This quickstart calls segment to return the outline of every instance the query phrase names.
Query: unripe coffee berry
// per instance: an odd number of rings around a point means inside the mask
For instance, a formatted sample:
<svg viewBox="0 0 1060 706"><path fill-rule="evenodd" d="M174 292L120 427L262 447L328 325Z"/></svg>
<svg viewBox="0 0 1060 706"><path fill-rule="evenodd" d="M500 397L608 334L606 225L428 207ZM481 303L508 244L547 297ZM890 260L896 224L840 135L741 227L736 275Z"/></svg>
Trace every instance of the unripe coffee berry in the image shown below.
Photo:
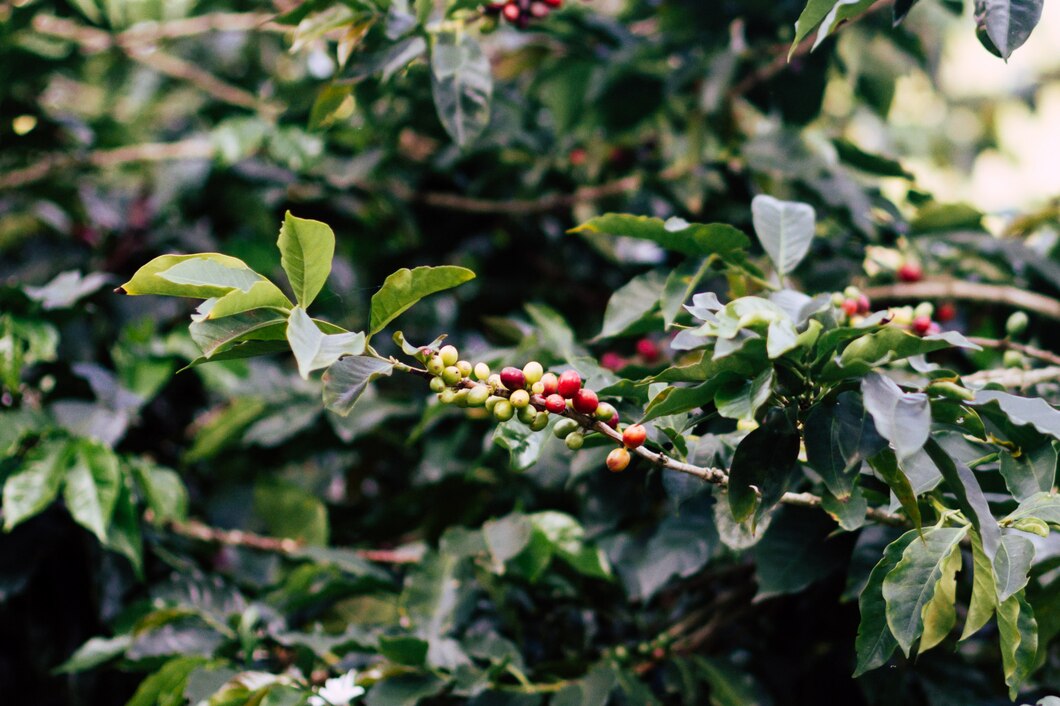
<svg viewBox="0 0 1060 706"><path fill-rule="evenodd" d="M544 385L539 381L532 383L531 387L531 391L534 395L543 396L544 389Z"/></svg>
<svg viewBox="0 0 1060 706"><path fill-rule="evenodd" d="M1025 312L1021 311L1014 312L1007 320L1005 327L1007 335L1013 337L1019 336L1025 332L1029 324L1029 318Z"/></svg>
<svg viewBox="0 0 1060 706"><path fill-rule="evenodd" d="M846 299L856 299L860 292L858 288L852 285L846 287L843 291L843 293Z"/></svg>
<svg viewBox="0 0 1060 706"><path fill-rule="evenodd" d="M857 298L858 313L863 315L869 313L871 306L869 298L864 294L860 294Z"/></svg>
<svg viewBox="0 0 1060 706"><path fill-rule="evenodd" d="M841 308L846 298L842 292L836 292L832 294L831 300L833 305Z"/></svg>
<svg viewBox="0 0 1060 706"><path fill-rule="evenodd" d="M471 375L473 368L472 364L468 361L464 360L461 360L456 363L456 366L460 371L463 377L467 377Z"/></svg>
<svg viewBox="0 0 1060 706"><path fill-rule="evenodd" d="M509 366L502 369L500 376L500 382L505 388L511 391L521 390L525 388L526 383L526 379L523 371L517 368Z"/></svg>
<svg viewBox="0 0 1060 706"><path fill-rule="evenodd" d="M487 411L492 412L498 402L506 400L504 398L496 395L492 395L487 398L485 403L485 407Z"/></svg>
<svg viewBox="0 0 1060 706"><path fill-rule="evenodd" d="M566 446L573 451L579 450L584 445L584 435L580 432L575 431L567 435L565 439Z"/></svg>
<svg viewBox="0 0 1060 706"><path fill-rule="evenodd" d="M929 302L923 302L914 307L914 318L920 317L931 318L934 313L934 306Z"/></svg>
<svg viewBox="0 0 1060 706"><path fill-rule="evenodd" d="M1024 357L1019 351L1009 350L1003 354L1003 365L1007 368L1022 368L1024 364Z"/></svg>
<svg viewBox="0 0 1060 706"><path fill-rule="evenodd" d="M635 424L626 428L623 432L623 442L626 447L630 449L635 449L643 445L646 439L647 431L643 425Z"/></svg>
<svg viewBox="0 0 1060 706"><path fill-rule="evenodd" d="M584 388L577 391L573 397L573 406L576 411L585 414L593 414L599 406L599 402L598 397L595 391Z"/></svg>
<svg viewBox="0 0 1060 706"><path fill-rule="evenodd" d="M446 367L440 355L434 355L426 362L426 368L431 375L440 376Z"/></svg>
<svg viewBox="0 0 1060 706"><path fill-rule="evenodd" d="M624 471L629 465L631 458L629 451L622 446L611 451L608 455L606 461L607 468L612 472L618 473Z"/></svg>
<svg viewBox="0 0 1060 706"><path fill-rule="evenodd" d="M536 361L531 361L525 365L522 372L523 372L526 383L532 385L542 379L544 372L542 365Z"/></svg>
<svg viewBox="0 0 1060 706"><path fill-rule="evenodd" d="M509 401L515 408L526 408L530 402L530 395L526 390L518 389L510 394Z"/></svg>
<svg viewBox="0 0 1060 706"><path fill-rule="evenodd" d="M540 381L543 387L541 394L547 396L558 393L558 377L550 372L543 375Z"/></svg>
<svg viewBox="0 0 1060 706"><path fill-rule="evenodd" d="M606 422L608 421L617 414L617 410L610 403L604 402L600 402L594 414L594 415L598 420Z"/></svg>
<svg viewBox="0 0 1060 706"><path fill-rule="evenodd" d="M456 400L457 395L456 391L448 388L442 391L438 396L439 401L443 404L454 404Z"/></svg>
<svg viewBox="0 0 1060 706"><path fill-rule="evenodd" d="M531 430L537 432L544 430L548 426L549 414L546 410L541 412L537 412L533 420L529 425Z"/></svg>
<svg viewBox="0 0 1060 706"><path fill-rule="evenodd" d="M475 365L473 371L476 378L481 381L487 381L491 374L490 368L486 363L480 362Z"/></svg>
<svg viewBox="0 0 1060 706"><path fill-rule="evenodd" d="M504 386L502 385L500 375L496 373L494 373L488 376L487 382L490 387L495 390L499 389Z"/></svg>
<svg viewBox="0 0 1060 706"><path fill-rule="evenodd" d="M533 422L538 412L532 407L526 406L527 407L517 408L517 419L524 424L529 425Z"/></svg>
<svg viewBox="0 0 1060 706"><path fill-rule="evenodd" d="M435 377L430 379L429 387L432 392L441 393L446 387L444 382L440 377Z"/></svg>
<svg viewBox="0 0 1060 706"><path fill-rule="evenodd" d="M490 396L490 393L488 387L482 384L477 384L468 391L468 400L469 406L478 407L484 405Z"/></svg>
<svg viewBox="0 0 1060 706"><path fill-rule="evenodd" d="M558 394L550 394L545 401L545 406L548 411L559 414L566 410L566 400Z"/></svg>
<svg viewBox="0 0 1060 706"><path fill-rule="evenodd" d="M500 422L505 422L511 420L515 414L515 409L508 400L501 399L493 406L493 415L496 420Z"/></svg>
<svg viewBox="0 0 1060 706"><path fill-rule="evenodd" d="M566 398L572 398L581 388L582 382L580 376L576 371L568 370L561 374L558 379L557 388L557 393Z"/></svg>
<svg viewBox="0 0 1060 706"><path fill-rule="evenodd" d="M559 419L553 429L553 432L556 437L562 439L578 430L581 426L575 421L569 418Z"/></svg>
<svg viewBox="0 0 1060 706"><path fill-rule="evenodd" d="M446 345L440 349L439 354L445 366L453 366L459 361L459 353L456 347L451 345Z"/></svg>
<svg viewBox="0 0 1060 706"><path fill-rule="evenodd" d="M465 389L456 390L455 403L458 407L465 408L469 407L469 391Z"/></svg>
<svg viewBox="0 0 1060 706"><path fill-rule="evenodd" d="M459 369L455 366L447 366L442 373L442 379L446 385L451 386L458 384L463 378L463 376Z"/></svg>

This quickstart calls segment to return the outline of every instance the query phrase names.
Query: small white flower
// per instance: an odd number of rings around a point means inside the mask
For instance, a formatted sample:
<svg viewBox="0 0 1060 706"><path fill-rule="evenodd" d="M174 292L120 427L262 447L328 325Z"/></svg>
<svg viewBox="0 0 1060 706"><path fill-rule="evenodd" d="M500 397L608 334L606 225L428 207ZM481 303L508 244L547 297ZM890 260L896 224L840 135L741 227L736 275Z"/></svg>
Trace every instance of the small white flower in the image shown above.
<svg viewBox="0 0 1060 706"><path fill-rule="evenodd" d="M355 681L357 674L356 670L352 670L339 677L328 679L323 686L319 689L317 694L310 697L308 702L313 706L348 706L352 700L362 696L365 692L364 688L356 685Z"/></svg>

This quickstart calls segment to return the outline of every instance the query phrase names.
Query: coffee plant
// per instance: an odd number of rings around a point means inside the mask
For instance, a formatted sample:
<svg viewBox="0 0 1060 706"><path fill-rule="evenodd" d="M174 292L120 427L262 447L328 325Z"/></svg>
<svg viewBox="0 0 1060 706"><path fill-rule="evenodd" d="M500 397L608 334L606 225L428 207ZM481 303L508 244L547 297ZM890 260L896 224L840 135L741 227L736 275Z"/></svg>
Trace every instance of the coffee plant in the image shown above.
<svg viewBox="0 0 1060 706"><path fill-rule="evenodd" d="M1055 75L1010 98L947 93L943 38L952 28L1012 65L1035 47L1043 0L507 0L278 0L263 7L234 1L26 0L0 5L0 585L0 693L17 703L152 706L691 705L1060 703L1060 495L1057 491L1060 404L1060 209L1048 182L1019 211L972 205L931 193L921 163L964 177L980 154L1006 144L1005 109L1049 104Z"/></svg>

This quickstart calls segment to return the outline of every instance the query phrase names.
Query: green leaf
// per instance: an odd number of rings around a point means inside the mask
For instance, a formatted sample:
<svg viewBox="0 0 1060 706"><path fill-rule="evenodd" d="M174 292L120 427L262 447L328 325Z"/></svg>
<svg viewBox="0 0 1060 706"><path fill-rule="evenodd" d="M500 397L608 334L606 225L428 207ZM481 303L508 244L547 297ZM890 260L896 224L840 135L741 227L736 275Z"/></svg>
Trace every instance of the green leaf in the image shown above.
<svg viewBox="0 0 1060 706"><path fill-rule="evenodd" d="M889 378L877 372L872 372L864 377L861 384L864 406L871 416L879 435L889 441L900 461L910 457L922 448L930 435L931 415L928 395L921 393L905 393Z"/></svg>
<svg viewBox="0 0 1060 706"><path fill-rule="evenodd" d="M660 306L665 328L670 328L674 323L684 304L693 294L708 271L709 260L700 261L696 258L687 261L680 266L672 270L667 276L660 302Z"/></svg>
<svg viewBox="0 0 1060 706"><path fill-rule="evenodd" d="M288 211L280 230L277 245L281 254L281 264L287 276L299 305L305 309L313 302L323 287L330 273L335 250L335 235L329 226L319 221L297 218Z"/></svg>
<svg viewBox="0 0 1060 706"><path fill-rule="evenodd" d="M925 445L924 449L941 473L948 489L955 495L959 507L982 537L984 551L992 560L997 552L1001 536L999 526L990 509L973 471L965 464L951 457L935 439L930 439Z"/></svg>
<svg viewBox="0 0 1060 706"><path fill-rule="evenodd" d="M633 333L640 333L652 326L644 327L646 320L650 325L650 317L657 310L665 285L665 279L660 271L651 271L636 277L613 293L608 302L601 331L596 338L603 339Z"/></svg>
<svg viewBox="0 0 1060 706"><path fill-rule="evenodd" d="M645 409L645 413L640 421L645 422L661 417L684 413L711 404L714 399L720 384L724 381L734 379L728 375L720 375L715 378L695 387L667 387L653 397Z"/></svg>
<svg viewBox="0 0 1060 706"><path fill-rule="evenodd" d="M921 515L915 492L908 478L900 468L895 454L888 449L875 455L869 459L869 463L891 489L916 529L920 530L922 523Z"/></svg>
<svg viewBox="0 0 1060 706"><path fill-rule="evenodd" d="M910 223L910 233L914 235L951 232L960 230L981 231L982 225L983 213L970 205L958 203L951 204L931 202L919 210L918 214Z"/></svg>
<svg viewBox="0 0 1060 706"><path fill-rule="evenodd" d="M401 675L389 678L374 685L368 693L364 703L368 706L415 706L423 699L441 692L445 686L446 682L433 675Z"/></svg>
<svg viewBox="0 0 1060 706"><path fill-rule="evenodd" d="M3 488L3 502L4 528L8 532L22 522L40 513L55 500L64 478L70 455L67 444L57 443L49 443L34 450L21 469L12 474L7 478Z"/></svg>
<svg viewBox="0 0 1060 706"><path fill-rule="evenodd" d="M403 268L388 276L382 287L371 299L371 311L369 337L377 333L393 320L413 305L426 296L458 286L474 278L474 273L466 268L454 266L442 266L438 267L418 267L412 270Z"/></svg>
<svg viewBox="0 0 1060 706"><path fill-rule="evenodd" d="M847 555L837 543L827 541L835 526L825 515L815 510L793 507L785 507L779 510L761 540L751 550L755 561L758 591L754 600L759 601L778 595L799 593L812 584L828 576L844 564Z"/></svg>
<svg viewBox="0 0 1060 706"><path fill-rule="evenodd" d="M246 291L256 282L265 278L253 272L242 260L218 253L200 253L187 255L166 255L155 258L140 268L131 279L115 291L129 295L153 295L186 297L202 299L221 297L236 288Z"/></svg>
<svg viewBox="0 0 1060 706"><path fill-rule="evenodd" d="M718 412L722 417L738 420L749 420L753 419L759 408L768 401L773 391L774 371L771 366L765 368L756 378L744 380L739 380L731 378L719 386L714 398Z"/></svg>
<svg viewBox="0 0 1060 706"><path fill-rule="evenodd" d="M415 667L423 665L426 659L429 646L427 642L415 637L398 635L394 636L388 636L384 635L379 638L379 651L382 656L398 664Z"/></svg>
<svg viewBox="0 0 1060 706"><path fill-rule="evenodd" d="M329 528L327 511L322 501L314 495L291 483L274 480L259 482L254 489L254 506L256 514L264 521L271 535L293 539L312 545L325 546L328 540Z"/></svg>
<svg viewBox="0 0 1060 706"><path fill-rule="evenodd" d="M1031 606L1026 600L1023 591L1000 603L997 609L997 619L1005 680L1009 688L1010 699L1015 699L1020 687L1033 670L1038 646L1038 628Z"/></svg>
<svg viewBox="0 0 1060 706"><path fill-rule="evenodd" d="M971 406L995 407L1001 410L1014 425L1031 425L1039 432L1060 440L1060 412L1048 404L1044 399L1023 397L995 390L981 390L976 392L975 399Z"/></svg>
<svg viewBox="0 0 1060 706"><path fill-rule="evenodd" d="M931 600L925 604L922 612L923 632L918 648L918 654L922 654L942 642L956 624L956 572L961 569L962 557L959 545L955 545L942 562L941 575L937 583Z"/></svg>
<svg viewBox="0 0 1060 706"><path fill-rule="evenodd" d="M143 547L141 527L142 518L140 512L135 503L127 481L123 480L108 531L106 544L107 548L124 556L128 559L138 578L143 579Z"/></svg>
<svg viewBox="0 0 1060 706"><path fill-rule="evenodd" d="M146 459L138 459L131 464L132 474L148 507L152 512L157 523L163 523L173 520L182 521L187 518L188 502L187 491L179 475L173 470L159 466Z"/></svg>
<svg viewBox="0 0 1060 706"><path fill-rule="evenodd" d="M189 328L190 335L206 359L210 359L233 344L245 341L283 341L285 332L286 318L281 312L270 309L256 309L214 320L205 319L192 322Z"/></svg>
<svg viewBox="0 0 1060 706"><path fill-rule="evenodd" d="M718 255L723 258L745 250L750 246L750 241L744 233L728 224L690 224L680 219L673 218L666 221L658 218L611 213L596 217L568 232L573 233L597 233L634 238L655 242L663 248L695 257Z"/></svg>
<svg viewBox="0 0 1060 706"><path fill-rule="evenodd" d="M795 36L788 54L789 61L800 44L814 29L818 27L835 5L838 0L809 0L795 24Z"/></svg>
<svg viewBox="0 0 1060 706"><path fill-rule="evenodd" d="M1001 57L1007 61L1013 52L1025 43L1040 20L1045 0L977 0L975 5L977 21L985 26L986 34Z"/></svg>
<svg viewBox="0 0 1060 706"><path fill-rule="evenodd" d="M838 0L823 20L812 48L815 49L843 23L861 14L872 6L877 0Z"/></svg>
<svg viewBox="0 0 1060 706"><path fill-rule="evenodd" d="M308 126L312 131L329 127L340 120L351 117L355 108L355 103L352 93L352 87L348 85L333 84L323 88L318 95L310 111Z"/></svg>
<svg viewBox="0 0 1060 706"><path fill-rule="evenodd" d="M1041 492L1024 499L1014 511L1000 522L1007 526L1018 520L1025 518L1037 518L1055 526L1060 526L1060 495L1050 492Z"/></svg>
<svg viewBox="0 0 1060 706"><path fill-rule="evenodd" d="M78 523L93 533L102 542L106 541L109 526L123 481L118 459L112 450L98 441L83 439L76 441L72 448L71 464L67 472L64 487L64 498L68 511Z"/></svg>
<svg viewBox="0 0 1060 706"><path fill-rule="evenodd" d="M576 519L567 514L553 511L534 513L528 517L535 529L543 534L551 544L555 554L581 574L596 578L609 579L612 575L608 561L602 551L587 545L583 528Z"/></svg>
<svg viewBox="0 0 1060 706"><path fill-rule="evenodd" d="M263 279L254 283L249 290L234 289L212 303L205 311L206 319L217 319L261 308L273 308L285 312L291 307L291 302L275 284L268 280Z"/></svg>
<svg viewBox="0 0 1060 706"><path fill-rule="evenodd" d="M510 422L498 424L492 437L492 441L499 446L508 450L512 470L521 471L527 470L537 463L550 435L532 431L528 426L514 420Z"/></svg>
<svg viewBox="0 0 1060 706"><path fill-rule="evenodd" d="M998 604L997 591L992 563L984 551L981 538L977 532L971 532L971 543L974 573L973 578L972 593L963 631L960 640L965 640L983 627L993 617Z"/></svg>
<svg viewBox="0 0 1060 706"><path fill-rule="evenodd" d="M1046 441L1033 447L1023 447L1018 455L1007 449L1000 450L1000 472L1010 493L1019 501L1038 493L1050 491L1055 483L1058 458L1056 449L1051 442Z"/></svg>
<svg viewBox="0 0 1060 706"><path fill-rule="evenodd" d="M311 372L328 367L344 356L358 356L365 352L365 336L364 332L325 335L301 307L295 307L288 318L287 339L296 358L301 377L306 380Z"/></svg>
<svg viewBox="0 0 1060 706"><path fill-rule="evenodd" d="M809 465L818 473L831 493L841 501L849 496L855 484L856 475L864 460L878 452L884 444L862 402L860 395L853 391L844 391L837 396L827 398L812 409L804 423L804 441Z"/></svg>
<svg viewBox="0 0 1060 706"><path fill-rule="evenodd" d="M875 369L895 361L952 347L958 347L973 350L981 349L955 332L946 332L942 334L920 337L908 331L892 326L886 326L872 333L862 333L858 330L835 329L831 333L848 335L852 333L858 337L846 346L839 358L838 363L831 361L820 376L825 381L864 376Z"/></svg>
<svg viewBox="0 0 1060 706"><path fill-rule="evenodd" d="M45 285L41 287L26 286L22 288L27 297L34 301L39 302L44 310L68 309L80 300L98 291L108 281L109 276L104 273L97 272L82 276L79 271L72 270L60 273Z"/></svg>
<svg viewBox="0 0 1060 706"><path fill-rule="evenodd" d="M191 672L210 661L204 657L177 657L166 662L158 671L144 679L126 706L181 706L184 702L184 690Z"/></svg>
<svg viewBox="0 0 1060 706"><path fill-rule="evenodd" d="M887 623L885 602L882 590L885 579L899 563L905 551L918 537L916 529L905 533L886 547L883 556L870 573L867 583L859 596L859 606L861 618L855 644L857 656L857 665L852 677L857 677L866 672L884 665L890 658L898 644L891 632Z"/></svg>
<svg viewBox="0 0 1060 706"><path fill-rule="evenodd" d="M344 417L349 415L369 383L379 378L391 375L394 367L394 363L369 356L358 355L345 357L330 366L324 375L323 401L326 408Z"/></svg>
<svg viewBox="0 0 1060 706"><path fill-rule="evenodd" d="M785 410L774 410L767 417L765 421L742 440L736 450L731 464L728 490L729 506L735 520L740 523L754 515L757 520L766 511L775 505L786 490L795 469L800 446L800 437L794 423L793 414Z"/></svg>
<svg viewBox="0 0 1060 706"><path fill-rule="evenodd" d="M903 552L902 558L883 581L883 595L887 605L886 612L888 626L904 653L908 657L913 643L923 630L923 610L935 593L937 584L942 577L947 558L967 532L968 528L935 528L924 530L923 538L910 544Z"/></svg>
<svg viewBox="0 0 1060 706"><path fill-rule="evenodd" d="M783 276L793 271L809 252L815 229L815 211L809 204L782 201L767 195L759 195L752 200L752 212L755 231L760 241L773 263L778 273Z"/></svg>
<svg viewBox="0 0 1060 706"><path fill-rule="evenodd" d="M132 635L119 635L111 638L95 637L90 639L75 651L73 655L55 669L54 673L60 674L75 673L90 670L121 655L132 641Z"/></svg>
<svg viewBox="0 0 1060 706"><path fill-rule="evenodd" d="M490 64L474 34L466 31L446 29L431 33L431 64L432 93L437 114L446 131L460 147L467 147L485 130L490 120L490 104L493 88L493 82Z"/></svg>
<svg viewBox="0 0 1060 706"><path fill-rule="evenodd" d="M1035 557L1035 548L1033 543L1025 537L1015 534L1007 534L1002 537L993 561L993 571L997 587L998 602L1003 603L1026 587L1029 579L1029 573Z"/></svg>

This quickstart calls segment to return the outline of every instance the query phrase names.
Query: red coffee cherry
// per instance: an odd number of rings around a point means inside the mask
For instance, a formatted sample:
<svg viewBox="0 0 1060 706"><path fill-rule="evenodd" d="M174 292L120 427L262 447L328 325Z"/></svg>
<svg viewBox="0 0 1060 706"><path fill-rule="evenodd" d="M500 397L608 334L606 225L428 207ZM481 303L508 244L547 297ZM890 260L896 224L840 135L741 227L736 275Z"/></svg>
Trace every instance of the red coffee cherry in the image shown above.
<svg viewBox="0 0 1060 706"><path fill-rule="evenodd" d="M659 359L659 350L657 344L649 338L641 338L636 345L636 352L648 363L653 363Z"/></svg>
<svg viewBox="0 0 1060 706"><path fill-rule="evenodd" d="M936 319L941 322L945 323L951 321L956 317L957 311L955 305L949 302L946 302L941 304L936 312Z"/></svg>
<svg viewBox="0 0 1060 706"><path fill-rule="evenodd" d="M561 374L558 379L557 390L558 394L568 399L573 397L581 388L582 382L578 373L572 370L568 370Z"/></svg>
<svg viewBox="0 0 1060 706"><path fill-rule="evenodd" d="M869 298L864 294L860 294L857 299L857 313L864 315L865 314L869 313L871 305Z"/></svg>
<svg viewBox="0 0 1060 706"><path fill-rule="evenodd" d="M845 313L849 316L853 316L858 313L858 302L853 299L846 299L843 303L842 308Z"/></svg>
<svg viewBox="0 0 1060 706"><path fill-rule="evenodd" d="M899 268L897 274L900 281L908 283L913 283L921 281L923 277L923 271L919 264L911 262L907 262Z"/></svg>
<svg viewBox="0 0 1060 706"><path fill-rule="evenodd" d="M626 447L630 449L635 449L643 445L646 440L647 432L646 428L642 425L638 424L634 424L626 428L623 432L623 442Z"/></svg>
<svg viewBox="0 0 1060 706"><path fill-rule="evenodd" d="M617 430L619 424L620 418L619 413L616 411L610 419L605 422L610 428Z"/></svg>
<svg viewBox="0 0 1060 706"><path fill-rule="evenodd" d="M546 4L552 7L557 8L562 5L563 0L542 0Z"/></svg>
<svg viewBox="0 0 1060 706"><path fill-rule="evenodd" d="M612 472L616 473L624 471L629 465L631 458L629 451L622 446L611 451L607 457L606 462L607 468Z"/></svg>
<svg viewBox="0 0 1060 706"><path fill-rule="evenodd" d="M547 411L554 413L562 413L566 408L566 400L558 394L553 393L545 398L545 407Z"/></svg>
<svg viewBox="0 0 1060 706"><path fill-rule="evenodd" d="M513 23L517 22L521 17L521 11L518 5L514 2L510 2L502 8L502 13L504 18Z"/></svg>
<svg viewBox="0 0 1060 706"><path fill-rule="evenodd" d="M558 393L558 378L555 374L548 372L543 375L539 382L541 382L543 387L542 394L546 396Z"/></svg>
<svg viewBox="0 0 1060 706"><path fill-rule="evenodd" d="M609 370L616 371L623 367L624 362L621 356L617 353L613 351L607 351L601 357L600 362L602 367Z"/></svg>
<svg viewBox="0 0 1060 706"><path fill-rule="evenodd" d="M924 336L931 330L933 323L929 317L923 316L915 318L912 323L912 330L919 335Z"/></svg>
<svg viewBox="0 0 1060 706"><path fill-rule="evenodd" d="M526 377L522 370L509 366L502 369L500 376L502 385L507 389L511 391L524 389L526 385Z"/></svg>
<svg viewBox="0 0 1060 706"><path fill-rule="evenodd" d="M576 411L585 414L593 414L599 405L598 395L592 390L583 388L577 391L573 397L573 406Z"/></svg>

